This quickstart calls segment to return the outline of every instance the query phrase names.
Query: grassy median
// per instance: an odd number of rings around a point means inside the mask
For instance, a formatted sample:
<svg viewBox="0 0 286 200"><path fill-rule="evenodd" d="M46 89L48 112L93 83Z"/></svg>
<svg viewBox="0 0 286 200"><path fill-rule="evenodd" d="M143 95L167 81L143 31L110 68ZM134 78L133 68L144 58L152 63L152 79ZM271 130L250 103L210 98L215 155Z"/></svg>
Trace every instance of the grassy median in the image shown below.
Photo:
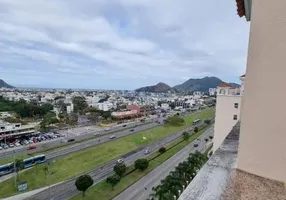
<svg viewBox="0 0 286 200"><path fill-rule="evenodd" d="M50 168L51 174L46 179L45 174L45 168L46 164L39 165L19 174L19 182L26 181L28 184L28 191L59 182L83 173L120 156L139 147L161 139L192 124L192 121L198 118L203 119L214 115L214 109L209 109L193 115L185 119L185 124L181 126L168 126L170 125L161 126L134 134L128 136L86 149L82 151L76 152L60 158L51 163ZM13 178L0 183L0 197L7 197L18 193L14 184L14 178ZM144 136L147 139L143 139Z"/></svg>
<svg viewBox="0 0 286 200"><path fill-rule="evenodd" d="M97 199L104 200L108 200L113 198L118 195L126 189L131 185L136 182L158 166L165 162L168 159L174 155L190 143L197 139L206 129L202 129L197 133L193 134L189 139L188 141L182 141L182 138L179 138L165 147L169 150L159 156L159 152L155 152L146 158L149 159L156 157L156 158L150 161L149 164L148 168L144 171L143 172L138 170L134 171L133 173L129 174L121 179L120 183L119 183L115 186L113 190L112 189L110 184L106 183L106 181L104 180L88 189L84 198L86 200L92 200L96 197ZM69 199L74 200L78 200L82 199L82 195L80 192L79 194ZM128 169L133 168L131 165Z"/></svg>

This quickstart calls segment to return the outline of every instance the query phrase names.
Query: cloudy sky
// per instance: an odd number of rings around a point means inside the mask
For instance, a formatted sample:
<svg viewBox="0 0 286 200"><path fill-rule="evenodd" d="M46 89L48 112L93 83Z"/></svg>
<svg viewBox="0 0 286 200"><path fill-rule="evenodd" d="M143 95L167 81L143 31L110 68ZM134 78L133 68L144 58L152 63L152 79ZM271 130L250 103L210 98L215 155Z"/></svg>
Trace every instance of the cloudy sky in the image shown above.
<svg viewBox="0 0 286 200"><path fill-rule="evenodd" d="M164 82L172 86L183 82L190 78L209 76L216 76L226 81L238 82L238 76L245 72L247 50L249 30L249 25L244 18L239 18L236 13L235 0L47 0L0 0L0 78L13 85L18 86L58 88L126 89L131 89L160 82Z"/></svg>

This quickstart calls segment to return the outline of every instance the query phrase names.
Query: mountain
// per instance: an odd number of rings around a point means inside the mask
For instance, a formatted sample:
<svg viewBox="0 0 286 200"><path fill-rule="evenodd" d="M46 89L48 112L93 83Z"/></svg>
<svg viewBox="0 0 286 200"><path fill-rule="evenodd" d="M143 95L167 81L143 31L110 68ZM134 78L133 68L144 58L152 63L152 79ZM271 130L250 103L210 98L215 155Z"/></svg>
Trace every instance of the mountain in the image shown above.
<svg viewBox="0 0 286 200"><path fill-rule="evenodd" d="M172 87L180 92L191 92L195 91L208 92L209 90L209 88L216 88L217 86L218 85L223 82L222 80L216 77L203 77L205 78L197 79L192 79L192 78L185 82L179 85ZM235 83L229 83L235 87L239 87L239 85Z"/></svg>
<svg viewBox="0 0 286 200"><path fill-rule="evenodd" d="M174 90L168 85L164 83L160 82L157 85L142 87L138 89L134 90L137 92L146 92L161 93L165 93L169 91L170 91Z"/></svg>
<svg viewBox="0 0 286 200"><path fill-rule="evenodd" d="M1 87L10 88L14 88L14 87L8 84L1 79L0 80L0 89Z"/></svg>

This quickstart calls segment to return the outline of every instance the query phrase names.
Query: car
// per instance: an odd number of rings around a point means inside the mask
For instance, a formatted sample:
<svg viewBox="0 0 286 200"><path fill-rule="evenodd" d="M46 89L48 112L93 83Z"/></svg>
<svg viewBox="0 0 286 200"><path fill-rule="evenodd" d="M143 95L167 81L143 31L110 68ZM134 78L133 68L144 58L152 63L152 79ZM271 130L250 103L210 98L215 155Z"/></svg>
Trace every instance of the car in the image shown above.
<svg viewBox="0 0 286 200"><path fill-rule="evenodd" d="M210 139L213 139L213 136L209 136Z"/></svg>
<svg viewBox="0 0 286 200"><path fill-rule="evenodd" d="M109 136L110 139L113 139L117 137L114 135Z"/></svg>
<svg viewBox="0 0 286 200"><path fill-rule="evenodd" d="M158 120L157 124L161 124Z"/></svg>
<svg viewBox="0 0 286 200"><path fill-rule="evenodd" d="M194 147L198 147L198 144L194 144Z"/></svg>
<svg viewBox="0 0 286 200"><path fill-rule="evenodd" d="M134 130L135 129L131 129L130 132L133 132Z"/></svg>
<svg viewBox="0 0 286 200"><path fill-rule="evenodd" d="M13 143L9 143L9 147L12 148L14 148L14 144Z"/></svg>
<svg viewBox="0 0 286 200"><path fill-rule="evenodd" d="M147 148L144 152L145 155L149 154L150 152Z"/></svg>
<svg viewBox="0 0 286 200"><path fill-rule="evenodd" d="M0 145L0 150L2 150L3 149Z"/></svg>
<svg viewBox="0 0 286 200"><path fill-rule="evenodd" d="M31 150L36 149L36 146L32 145L30 146L28 146L27 150Z"/></svg>
<svg viewBox="0 0 286 200"><path fill-rule="evenodd" d="M4 149L8 149L10 147L6 144L4 144L3 147Z"/></svg>
<svg viewBox="0 0 286 200"><path fill-rule="evenodd" d="M94 133L94 136L99 136L99 133Z"/></svg>
<svg viewBox="0 0 286 200"><path fill-rule="evenodd" d="M67 142L72 142L76 140L73 138L69 139L68 138Z"/></svg>
<svg viewBox="0 0 286 200"><path fill-rule="evenodd" d="M124 159L121 158L117 160L117 164L118 162L119 164L124 162Z"/></svg>
<svg viewBox="0 0 286 200"><path fill-rule="evenodd" d="M17 142L15 144L16 148L17 147L21 146L21 144Z"/></svg>
<svg viewBox="0 0 286 200"><path fill-rule="evenodd" d="M126 124L122 126L124 127L128 126L126 125Z"/></svg>
<svg viewBox="0 0 286 200"><path fill-rule="evenodd" d="M106 128L105 131L109 131L110 129L111 128Z"/></svg>

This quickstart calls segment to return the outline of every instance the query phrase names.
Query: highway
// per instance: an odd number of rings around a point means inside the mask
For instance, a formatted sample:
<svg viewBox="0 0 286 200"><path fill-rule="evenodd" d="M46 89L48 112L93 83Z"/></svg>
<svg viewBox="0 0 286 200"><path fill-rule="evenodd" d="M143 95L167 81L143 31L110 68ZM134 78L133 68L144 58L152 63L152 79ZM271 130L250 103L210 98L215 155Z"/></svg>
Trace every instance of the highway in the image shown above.
<svg viewBox="0 0 286 200"><path fill-rule="evenodd" d="M28 198L26 198L30 200L34 199L41 200L51 199L56 200L65 200L79 193L74 184L75 180L76 180L77 176L66 181L50 187L50 188ZM133 164L136 159L140 158L148 156L144 154L144 149L149 149L151 153L158 150L160 147L165 146L169 143L181 136L183 132L192 129L192 126L190 126L181 131L175 133L167 137L148 145L141 147L122 156L119 158L123 158L127 166ZM114 165L116 164L118 158L115 159L100 166L90 171L85 173L90 175L93 179L95 184L108 177L112 173Z"/></svg>
<svg viewBox="0 0 286 200"><path fill-rule="evenodd" d="M155 187L160 184L161 180L163 180L170 172L175 170L175 168L179 163L184 161L187 160L189 153L194 152L197 150L200 151L205 151L206 149L206 142L203 140L211 135L213 135L214 127L213 125L205 131L200 137L200 141L199 146L195 148L193 145L194 145L195 141L191 143L184 148L155 169L128 188L112 200L146 200L149 196L152 192L153 194L152 188Z"/></svg>
<svg viewBox="0 0 286 200"><path fill-rule="evenodd" d="M72 137L77 141L82 141L75 144L71 144L56 150L59 155L64 155L64 152L69 153L85 148L89 147L93 145L106 142L109 135L115 133L118 138L124 136L145 130L158 126L160 125L154 122L158 120L163 123L163 118L156 118L154 119L149 119L146 123L139 122L131 123L124 127L122 125L111 128L107 131L103 130L97 131L90 131L83 135ZM27 150L27 145L19 148L9 149L9 151L5 151L0 153L0 159L6 158L13 157L15 151L15 155L23 155L29 153L33 153L43 151L47 151L51 148L56 147L64 145L63 144L62 140L67 140L67 138L57 138L59 139L54 139L44 143L36 143L37 148L33 150ZM132 128L136 130L133 132L128 131ZM98 133L99 135L95 137L93 133ZM97 141L100 140L100 142ZM49 157L52 158L52 156Z"/></svg>

